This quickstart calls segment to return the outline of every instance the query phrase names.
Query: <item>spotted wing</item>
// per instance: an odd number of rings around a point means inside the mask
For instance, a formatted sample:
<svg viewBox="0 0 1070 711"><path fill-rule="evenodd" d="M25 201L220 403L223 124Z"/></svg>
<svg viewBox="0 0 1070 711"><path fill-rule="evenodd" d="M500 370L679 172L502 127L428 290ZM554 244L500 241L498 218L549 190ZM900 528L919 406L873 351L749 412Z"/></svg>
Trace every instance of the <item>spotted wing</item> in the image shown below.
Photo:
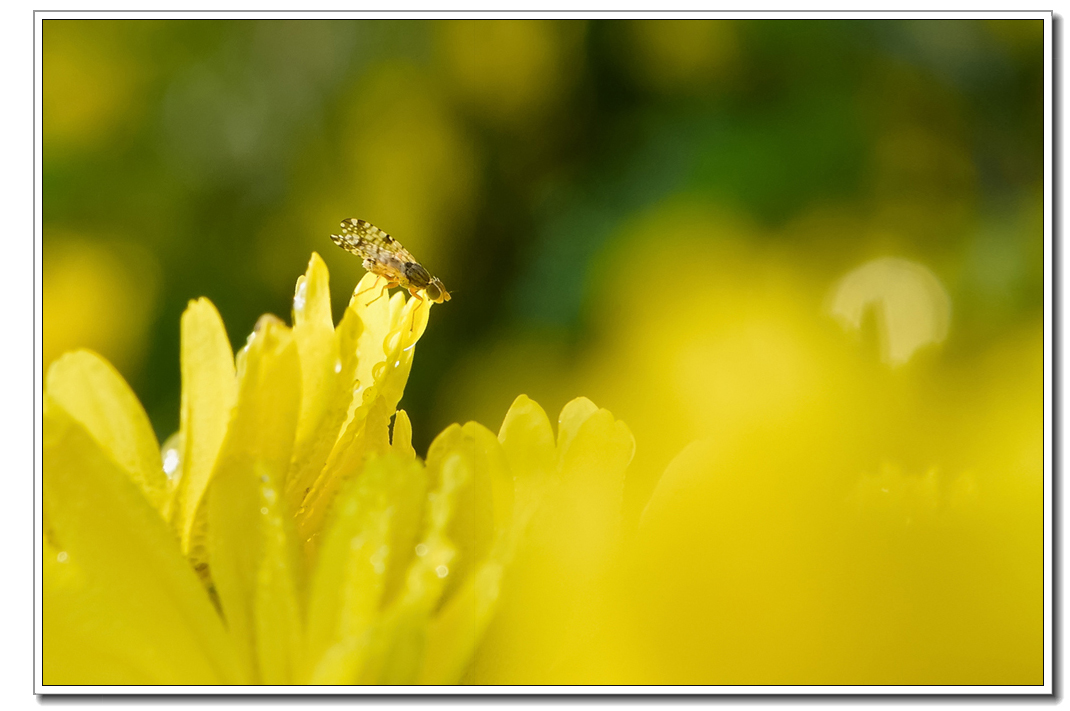
<svg viewBox="0 0 1070 711"><path fill-rule="evenodd" d="M386 264L396 260L403 262L410 262L414 261L411 254L396 240L382 230L363 220L351 218L341 222L342 235L331 235L332 240L341 247L365 259L370 259L381 264Z"/></svg>

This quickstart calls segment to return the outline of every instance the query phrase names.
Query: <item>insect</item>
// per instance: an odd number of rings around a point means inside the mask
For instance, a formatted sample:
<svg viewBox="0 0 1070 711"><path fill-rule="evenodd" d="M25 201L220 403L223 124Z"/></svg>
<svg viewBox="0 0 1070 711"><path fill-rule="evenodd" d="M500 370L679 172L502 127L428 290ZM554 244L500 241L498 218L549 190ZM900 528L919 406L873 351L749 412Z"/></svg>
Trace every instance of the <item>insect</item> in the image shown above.
<svg viewBox="0 0 1070 711"><path fill-rule="evenodd" d="M400 243L385 232L364 220L349 218L341 222L342 235L331 235L331 239L340 247L363 258L363 266L368 271L388 280L384 290L400 285L408 290L413 297L420 298L417 292L422 290L428 299L436 303L448 301L452 298L440 280L429 273Z"/></svg>

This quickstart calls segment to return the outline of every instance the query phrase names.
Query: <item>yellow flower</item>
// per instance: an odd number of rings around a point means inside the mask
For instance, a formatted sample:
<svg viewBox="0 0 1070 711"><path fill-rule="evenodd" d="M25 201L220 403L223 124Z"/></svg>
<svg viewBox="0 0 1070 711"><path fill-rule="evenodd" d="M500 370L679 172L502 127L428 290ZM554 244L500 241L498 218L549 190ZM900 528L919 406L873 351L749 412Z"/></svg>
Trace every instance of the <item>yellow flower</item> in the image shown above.
<svg viewBox="0 0 1070 711"><path fill-rule="evenodd" d="M587 553L598 553L619 517L619 489L635 444L625 425L581 397L563 410L556 442L544 411L524 395L516 398L497 437L480 424L453 425L434 440L424 463L412 450L409 417L397 408L431 305L420 299L353 297L337 329L332 323L326 266L315 253L296 287L293 328L265 315L235 359L217 310L205 298L191 303L181 322L181 429L160 448L138 399L111 365L87 350L70 353L55 361L47 375L44 416L43 682L47 685L136 684L448 684L460 681L496 610L505 573L518 548L530 556L547 540L543 501L557 501L564 490L617 491L618 497L595 502L576 556L562 565L581 566ZM371 274L355 290L373 286Z"/></svg>

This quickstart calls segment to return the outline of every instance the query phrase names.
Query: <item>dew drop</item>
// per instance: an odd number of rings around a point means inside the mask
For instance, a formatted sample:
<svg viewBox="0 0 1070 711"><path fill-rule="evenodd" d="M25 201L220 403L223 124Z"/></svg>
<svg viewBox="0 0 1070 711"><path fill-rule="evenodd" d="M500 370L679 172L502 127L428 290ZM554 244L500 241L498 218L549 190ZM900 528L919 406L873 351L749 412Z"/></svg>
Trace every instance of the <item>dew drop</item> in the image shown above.
<svg viewBox="0 0 1070 711"><path fill-rule="evenodd" d="M261 514L266 515L269 513L269 509L266 507L262 507L260 510Z"/></svg>
<svg viewBox="0 0 1070 711"><path fill-rule="evenodd" d="M334 372L337 374L341 372L342 368L342 364L340 360L337 360L334 366Z"/></svg>
<svg viewBox="0 0 1070 711"><path fill-rule="evenodd" d="M307 282L303 279L301 279L294 297L293 304L295 311L302 311L305 304L307 288Z"/></svg>
<svg viewBox="0 0 1070 711"><path fill-rule="evenodd" d="M57 554L57 561L60 563L65 563L68 559L68 553L64 551Z"/></svg>
<svg viewBox="0 0 1070 711"><path fill-rule="evenodd" d="M440 578L445 578L449 574L449 570L447 566L443 565L439 565L435 570L436 575Z"/></svg>
<svg viewBox="0 0 1070 711"><path fill-rule="evenodd" d="M263 483L267 483L269 482L269 478L266 474L260 476L260 481Z"/></svg>
<svg viewBox="0 0 1070 711"><path fill-rule="evenodd" d="M163 464L163 469L168 478L173 478L175 472L179 465L180 461L179 452L175 449L168 449L164 455Z"/></svg>
<svg viewBox="0 0 1070 711"><path fill-rule="evenodd" d="M417 556L423 557L428 553L429 549L427 545L420 543L415 546L415 552Z"/></svg>

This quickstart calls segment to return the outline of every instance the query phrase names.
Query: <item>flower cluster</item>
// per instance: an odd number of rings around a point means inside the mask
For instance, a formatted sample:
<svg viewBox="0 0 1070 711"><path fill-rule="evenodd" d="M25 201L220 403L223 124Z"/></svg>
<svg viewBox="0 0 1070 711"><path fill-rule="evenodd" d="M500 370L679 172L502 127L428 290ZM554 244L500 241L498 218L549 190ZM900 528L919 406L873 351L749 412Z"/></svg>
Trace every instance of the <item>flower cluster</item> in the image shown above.
<svg viewBox="0 0 1070 711"><path fill-rule="evenodd" d="M127 384L106 361L86 350L59 358L48 371L44 403L43 680L46 685L147 684L448 684L460 681L495 612L507 571L544 501L551 500L563 481L610 481L618 489L635 444L626 426L582 397L564 407L556 439L543 409L523 395L513 403L497 436L480 424L453 425L435 438L424 461L412 449L409 417L398 406L430 308L429 302L401 294L377 299L371 274L359 284L338 327L332 322L326 266L315 253L294 294L292 329L273 316L263 316L235 359L218 311L205 298L191 302L181 321L181 429L159 447L147 416Z"/></svg>

